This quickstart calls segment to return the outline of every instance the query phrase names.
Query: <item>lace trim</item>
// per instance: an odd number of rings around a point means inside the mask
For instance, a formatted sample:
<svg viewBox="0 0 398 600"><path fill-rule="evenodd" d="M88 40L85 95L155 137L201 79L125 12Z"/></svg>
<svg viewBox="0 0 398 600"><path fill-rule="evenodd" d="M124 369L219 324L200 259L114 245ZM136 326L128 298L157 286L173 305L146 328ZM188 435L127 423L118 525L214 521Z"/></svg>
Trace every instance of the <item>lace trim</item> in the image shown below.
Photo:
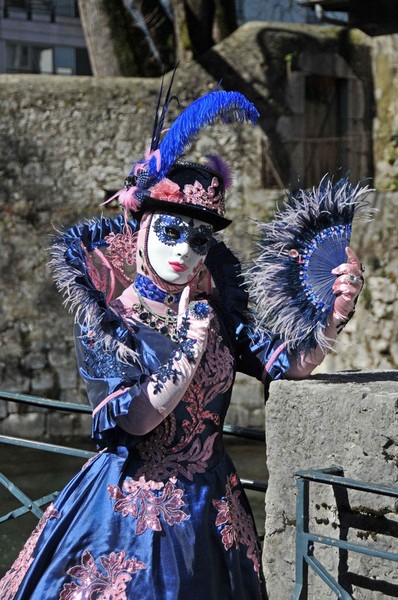
<svg viewBox="0 0 398 600"><path fill-rule="evenodd" d="M59 600L79 600L85 598L89 599L118 600L128 600L126 593L126 588L133 575L142 569L146 569L146 565L135 558L127 559L124 550L117 553L112 552L109 556L102 555L99 559L102 569L98 568L91 553L87 549L82 553L81 563L69 569L66 573L79 581L67 583L62 588Z"/></svg>
<svg viewBox="0 0 398 600"><path fill-rule="evenodd" d="M213 505L217 510L217 515L215 523L221 534L223 545L226 550L242 545L247 547L246 555L253 563L254 569L258 574L260 570L259 552L257 539L252 518L245 510L240 502L241 490L232 488L239 488L239 480L237 474L231 474L228 478L226 486L226 495L220 500L213 500Z"/></svg>
<svg viewBox="0 0 398 600"><path fill-rule="evenodd" d="M53 518L61 518L58 512L51 503L45 511L36 527L28 539L16 560L0 582L0 598L3 600L13 600L28 570L34 559L33 552L40 536L49 520Z"/></svg>
<svg viewBox="0 0 398 600"><path fill-rule="evenodd" d="M182 499L183 491L176 486L176 479L171 477L166 484L161 482L149 481L145 481L145 477L140 477L139 481L129 478L124 481L122 491L118 485L108 485L108 489L110 496L115 501L114 512L121 512L123 517L130 516L137 519L135 527L135 534L139 535L143 533L148 529L155 531L161 531L163 530L159 516L161 516L163 521L171 526L182 523L189 516L180 508L186 505Z"/></svg>

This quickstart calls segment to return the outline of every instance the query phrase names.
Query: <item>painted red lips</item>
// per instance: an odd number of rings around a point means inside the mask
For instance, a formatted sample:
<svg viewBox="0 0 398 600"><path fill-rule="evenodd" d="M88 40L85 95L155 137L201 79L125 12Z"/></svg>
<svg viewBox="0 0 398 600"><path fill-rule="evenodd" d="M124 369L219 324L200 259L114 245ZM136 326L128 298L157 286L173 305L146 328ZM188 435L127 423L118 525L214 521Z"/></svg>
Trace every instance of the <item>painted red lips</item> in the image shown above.
<svg viewBox="0 0 398 600"><path fill-rule="evenodd" d="M176 272L182 272L188 269L189 268L185 265L177 262L174 262L170 261L169 263L172 269Z"/></svg>

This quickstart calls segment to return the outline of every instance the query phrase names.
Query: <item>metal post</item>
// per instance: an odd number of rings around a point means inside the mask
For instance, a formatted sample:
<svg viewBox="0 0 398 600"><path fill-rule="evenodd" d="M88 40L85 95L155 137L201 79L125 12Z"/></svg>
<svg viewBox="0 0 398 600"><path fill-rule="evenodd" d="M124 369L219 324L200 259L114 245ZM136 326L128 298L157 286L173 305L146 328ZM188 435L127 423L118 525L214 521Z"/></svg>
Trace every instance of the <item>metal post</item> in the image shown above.
<svg viewBox="0 0 398 600"><path fill-rule="evenodd" d="M297 490L298 494L296 508L296 581L291 600L307 600L308 596L308 566L306 558L311 551L309 543L305 535L308 533L309 517L309 482L299 476L297 482Z"/></svg>

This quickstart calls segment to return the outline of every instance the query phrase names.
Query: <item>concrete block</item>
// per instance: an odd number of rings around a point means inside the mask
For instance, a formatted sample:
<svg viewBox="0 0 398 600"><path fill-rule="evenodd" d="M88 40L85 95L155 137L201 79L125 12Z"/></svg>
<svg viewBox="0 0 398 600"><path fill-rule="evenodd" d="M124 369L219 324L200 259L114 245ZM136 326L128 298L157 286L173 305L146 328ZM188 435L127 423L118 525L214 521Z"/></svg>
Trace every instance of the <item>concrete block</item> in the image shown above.
<svg viewBox="0 0 398 600"><path fill-rule="evenodd" d="M272 383L270 397L266 406L267 463L269 471L269 486L266 498L266 516L263 560L269 600L286 600L291 597L295 577L294 564L295 549L294 528L296 517L296 483L295 472L300 469L342 466L347 478L396 486L398 479L398 371L376 372L348 372L331 375L317 375L302 381L280 381ZM310 529L315 532L377 547L382 550L398 553L397 532L397 500L349 490L346 497L352 513L342 508L341 501L337 502L331 486L310 484ZM339 572L346 589L352 589L353 597L365 600L388 596L388 589L398 590L398 577L393 563L382 563L350 552L348 559L332 550L316 545L316 556L329 567L336 578ZM309 600L322 600L333 597L317 577L312 577Z"/></svg>

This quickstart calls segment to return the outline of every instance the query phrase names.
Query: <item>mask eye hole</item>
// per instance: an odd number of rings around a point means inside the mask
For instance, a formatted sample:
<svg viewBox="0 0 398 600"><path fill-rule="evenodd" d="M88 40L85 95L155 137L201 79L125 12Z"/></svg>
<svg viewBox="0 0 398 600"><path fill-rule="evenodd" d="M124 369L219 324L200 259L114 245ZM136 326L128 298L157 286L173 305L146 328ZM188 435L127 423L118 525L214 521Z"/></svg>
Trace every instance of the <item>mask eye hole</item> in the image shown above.
<svg viewBox="0 0 398 600"><path fill-rule="evenodd" d="M191 244L200 248L204 248L208 243L208 239L204 237L199 236L195 236L191 241L193 243Z"/></svg>
<svg viewBox="0 0 398 600"><path fill-rule="evenodd" d="M174 241L178 241L180 238L180 234L179 230L175 228L170 226L166 226L165 229L165 235L166 233L168 239Z"/></svg>

